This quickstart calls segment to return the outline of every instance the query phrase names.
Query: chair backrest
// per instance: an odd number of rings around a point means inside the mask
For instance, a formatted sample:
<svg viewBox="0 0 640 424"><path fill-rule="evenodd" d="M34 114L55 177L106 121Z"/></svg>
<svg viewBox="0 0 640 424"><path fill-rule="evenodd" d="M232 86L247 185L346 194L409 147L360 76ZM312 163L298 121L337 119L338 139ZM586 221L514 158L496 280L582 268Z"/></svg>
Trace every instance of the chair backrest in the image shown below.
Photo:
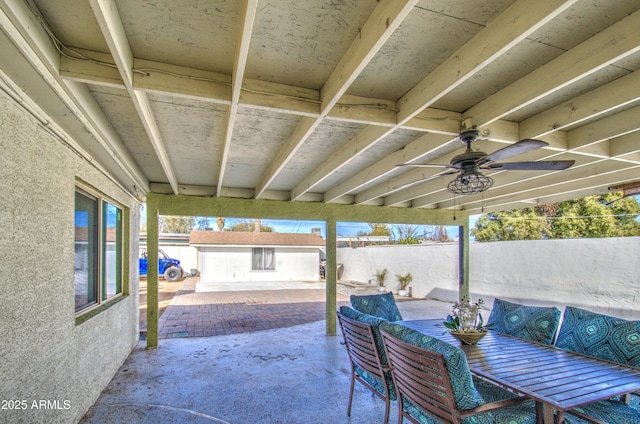
<svg viewBox="0 0 640 424"><path fill-rule="evenodd" d="M492 310L486 325L491 325L491 329L498 332L520 338L546 344L553 344L560 322L560 318L561 314L560 310L554 307L543 307L522 305L495 298Z"/></svg>
<svg viewBox="0 0 640 424"><path fill-rule="evenodd" d="M362 369L374 377L383 381L385 380L383 367L381 359L374 335L372 325L349 318L340 312L336 312L346 345L348 354L352 364Z"/></svg>
<svg viewBox="0 0 640 424"><path fill-rule="evenodd" d="M354 309L363 313L383 318L389 321L398 321L402 320L402 316L398 308L392 292L382 294L366 295L350 295L350 301Z"/></svg>
<svg viewBox="0 0 640 424"><path fill-rule="evenodd" d="M563 322L556 343L556 347L595 357L636 367L640 367L640 321L632 321L605 315L574 307L569 306L565 308Z"/></svg>
<svg viewBox="0 0 640 424"><path fill-rule="evenodd" d="M460 423L454 412L456 410L455 397L443 354L418 347L403 341L382 330L381 332L393 378L402 405L407 401L418 407L443 423Z"/></svg>
<svg viewBox="0 0 640 424"><path fill-rule="evenodd" d="M484 404L485 402L481 395L475 387L470 369L464 352L458 347L404 326L396 323L382 324L380 330L383 343L387 341L388 337L390 336L412 346L434 352L443 356L446 367L447 378L452 388L455 409L460 410L465 410L472 409ZM385 344L385 350L388 356L388 346ZM383 331L386 333L387 337L382 336ZM389 362L390 367L393 369L393 365Z"/></svg>

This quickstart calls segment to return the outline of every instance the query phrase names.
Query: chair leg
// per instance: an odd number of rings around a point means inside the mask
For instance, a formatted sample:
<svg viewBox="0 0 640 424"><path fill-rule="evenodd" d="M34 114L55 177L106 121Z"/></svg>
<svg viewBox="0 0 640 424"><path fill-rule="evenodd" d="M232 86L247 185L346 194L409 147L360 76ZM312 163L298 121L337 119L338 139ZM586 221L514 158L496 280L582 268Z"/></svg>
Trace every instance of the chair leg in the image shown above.
<svg viewBox="0 0 640 424"><path fill-rule="evenodd" d="M385 409L384 424L388 424L390 408L390 401L388 395L387 398L385 400Z"/></svg>
<svg viewBox="0 0 640 424"><path fill-rule="evenodd" d="M353 396L354 388L355 381L353 373L352 372L351 379L350 392L348 405L347 416L350 416L351 408L352 404L352 400Z"/></svg>

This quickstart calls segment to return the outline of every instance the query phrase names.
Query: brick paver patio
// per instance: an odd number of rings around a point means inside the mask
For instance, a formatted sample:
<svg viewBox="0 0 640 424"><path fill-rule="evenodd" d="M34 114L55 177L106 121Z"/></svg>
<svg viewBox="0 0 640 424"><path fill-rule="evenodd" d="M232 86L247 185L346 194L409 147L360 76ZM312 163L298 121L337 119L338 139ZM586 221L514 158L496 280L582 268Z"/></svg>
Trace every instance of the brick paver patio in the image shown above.
<svg viewBox="0 0 640 424"><path fill-rule="evenodd" d="M325 319L325 289L294 289L206 292L195 292L196 278L187 278L184 282L159 320L159 338L194 337L201 337L233 334L286 327L323 320ZM350 304L347 295L337 294L338 306Z"/></svg>

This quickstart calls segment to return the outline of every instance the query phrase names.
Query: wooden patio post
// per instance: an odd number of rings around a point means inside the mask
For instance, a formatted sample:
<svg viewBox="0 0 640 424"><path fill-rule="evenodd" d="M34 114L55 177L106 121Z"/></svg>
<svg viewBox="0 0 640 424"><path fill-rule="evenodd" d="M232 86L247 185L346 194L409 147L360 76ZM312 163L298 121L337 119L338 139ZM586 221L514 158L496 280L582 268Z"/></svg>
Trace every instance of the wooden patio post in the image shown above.
<svg viewBox="0 0 640 424"><path fill-rule="evenodd" d="M337 305L337 224L335 218L331 218L326 221L327 240L326 241L326 264L325 268L326 290L326 335L336 335L336 315Z"/></svg>
<svg viewBox="0 0 640 424"><path fill-rule="evenodd" d="M159 229L158 228L159 215L157 202L152 197L147 199L147 299L147 330L146 349L153 349L158 347L159 331L159 323L158 325L159 313L158 280L158 255L159 251L158 238Z"/></svg>

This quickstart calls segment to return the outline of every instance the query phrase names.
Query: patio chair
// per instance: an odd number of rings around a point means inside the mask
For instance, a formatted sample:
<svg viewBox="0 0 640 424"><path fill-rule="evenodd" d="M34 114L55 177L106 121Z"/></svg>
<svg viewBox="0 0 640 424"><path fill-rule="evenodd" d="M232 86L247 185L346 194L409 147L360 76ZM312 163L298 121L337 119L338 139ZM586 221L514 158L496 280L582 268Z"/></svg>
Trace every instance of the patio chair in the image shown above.
<svg viewBox="0 0 640 424"><path fill-rule="evenodd" d="M355 383L357 381L370 390L375 395L385 402L384 424L388 423L390 400L396 400L397 398L391 375L388 371L387 360L379 334L377 338L374 333L378 333L377 326L388 321L383 319L359 313L355 311L362 321L350 318L337 311L338 320L341 328L351 365L351 381L347 415L350 416Z"/></svg>
<svg viewBox="0 0 640 424"><path fill-rule="evenodd" d="M464 352L455 346L397 324L389 324L381 327L381 334L398 396L399 411L398 424L405 418L416 424L434 423L488 423L503 424L516 422L522 424L536 424L536 411L532 401L518 396L497 386L472 377Z"/></svg>
<svg viewBox="0 0 640 424"><path fill-rule="evenodd" d="M542 307L522 305L495 298L492 309L487 324L494 331L523 339L550 345L553 343L559 327L560 321L561 311L554 307Z"/></svg>
<svg viewBox="0 0 640 424"><path fill-rule="evenodd" d="M366 314L380 317L390 321L398 321L402 320L402 316L396 304L395 299L392 292L382 294L366 295L350 295L350 301L354 309L358 311Z"/></svg>

